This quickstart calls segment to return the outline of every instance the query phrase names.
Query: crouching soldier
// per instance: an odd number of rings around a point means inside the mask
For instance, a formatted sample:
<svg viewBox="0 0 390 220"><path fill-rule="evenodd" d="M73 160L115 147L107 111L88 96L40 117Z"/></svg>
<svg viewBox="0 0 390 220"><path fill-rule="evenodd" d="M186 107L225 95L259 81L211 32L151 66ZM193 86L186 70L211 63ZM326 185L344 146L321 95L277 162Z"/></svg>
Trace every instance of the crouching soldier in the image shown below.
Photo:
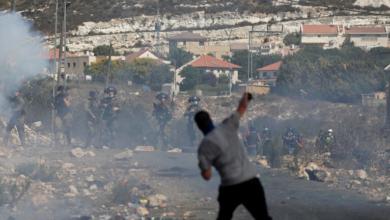
<svg viewBox="0 0 390 220"><path fill-rule="evenodd" d="M100 101L98 99L99 92L95 91L90 91L89 93L90 99L89 97L85 104L84 109L85 110L87 119L88 135L85 147L87 147L86 148L90 146L93 140L93 139L98 131L98 127L100 119L99 108Z"/></svg>
<svg viewBox="0 0 390 220"><path fill-rule="evenodd" d="M26 145L25 144L24 126L25 106L25 102L21 95L21 89L16 87L11 91L12 96L9 100L12 110L12 114L8 124L6 128L6 132L3 140L3 144L7 147L9 137L12 129L16 126L22 146Z"/></svg>

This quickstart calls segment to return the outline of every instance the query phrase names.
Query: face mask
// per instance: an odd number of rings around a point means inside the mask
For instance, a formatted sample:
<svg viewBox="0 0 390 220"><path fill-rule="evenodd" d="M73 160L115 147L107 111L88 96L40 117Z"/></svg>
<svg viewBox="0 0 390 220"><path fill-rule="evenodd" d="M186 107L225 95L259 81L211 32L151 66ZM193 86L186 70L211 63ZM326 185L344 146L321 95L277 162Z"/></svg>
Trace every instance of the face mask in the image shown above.
<svg viewBox="0 0 390 220"><path fill-rule="evenodd" d="M199 103L195 101L195 102L192 103L195 105L197 105Z"/></svg>
<svg viewBox="0 0 390 220"><path fill-rule="evenodd" d="M330 137L332 133L328 133L328 134Z"/></svg>
<svg viewBox="0 0 390 220"><path fill-rule="evenodd" d="M112 98L115 96L110 94L109 97Z"/></svg>
<svg viewBox="0 0 390 220"><path fill-rule="evenodd" d="M268 129L269 128L265 128L266 132Z"/></svg>

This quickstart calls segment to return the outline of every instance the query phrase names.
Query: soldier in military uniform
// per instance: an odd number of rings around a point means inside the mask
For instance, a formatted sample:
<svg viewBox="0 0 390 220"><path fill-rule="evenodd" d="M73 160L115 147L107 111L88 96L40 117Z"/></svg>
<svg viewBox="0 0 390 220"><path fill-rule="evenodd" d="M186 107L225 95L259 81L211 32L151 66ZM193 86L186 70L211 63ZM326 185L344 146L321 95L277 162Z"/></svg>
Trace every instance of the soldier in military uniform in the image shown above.
<svg viewBox="0 0 390 220"><path fill-rule="evenodd" d="M85 102L84 109L86 113L88 130L88 134L87 141L85 146L86 148L90 146L93 140L93 139L98 131L98 126L100 119L99 106L100 102L98 99L99 92L95 91L90 91L89 94L90 98Z"/></svg>
<svg viewBox="0 0 390 220"><path fill-rule="evenodd" d="M16 126L22 146L26 145L25 144L24 125L25 108L25 102L21 95L21 89L19 88L14 88L11 92L13 97L10 97L9 101L12 109L12 115L6 129L5 138L4 136L3 143L6 147L7 145L11 130Z"/></svg>
<svg viewBox="0 0 390 220"><path fill-rule="evenodd" d="M170 121L172 119L172 115L169 106L165 103L167 98L168 98L167 94L163 93L161 93L156 96L156 99L160 100L160 103L158 104L153 103L154 109L152 115L155 116L158 121L159 129L158 133L161 135L165 135L164 130L169 120Z"/></svg>
<svg viewBox="0 0 390 220"><path fill-rule="evenodd" d="M194 147L196 147L196 129L194 121L194 116L197 112L201 110L201 108L199 105L200 98L198 96L194 95L189 98L188 102L192 104L191 105L187 107L187 108L184 114L184 117L188 117L187 132L190 139L190 144Z"/></svg>
<svg viewBox="0 0 390 220"><path fill-rule="evenodd" d="M57 111L56 112L55 121L54 120L55 126L55 130L54 128L55 136L55 143L56 147L60 147L60 140L62 136L62 134L65 134L66 138L67 138L68 146L71 146L71 125L72 117L70 109L71 102L71 98L68 94L69 87L68 86L64 86L60 85L57 90L57 91L61 92L55 97L54 103L52 103L52 108Z"/></svg>
<svg viewBox="0 0 390 220"><path fill-rule="evenodd" d="M121 107L116 98L117 90L116 88L112 86L108 86L104 91L104 93L108 94L108 97L104 98L101 102L99 108L103 109L101 132L101 138L100 143L102 144L106 144L110 147L115 147L115 141L117 134L116 132L118 127L117 116L120 112L121 111Z"/></svg>

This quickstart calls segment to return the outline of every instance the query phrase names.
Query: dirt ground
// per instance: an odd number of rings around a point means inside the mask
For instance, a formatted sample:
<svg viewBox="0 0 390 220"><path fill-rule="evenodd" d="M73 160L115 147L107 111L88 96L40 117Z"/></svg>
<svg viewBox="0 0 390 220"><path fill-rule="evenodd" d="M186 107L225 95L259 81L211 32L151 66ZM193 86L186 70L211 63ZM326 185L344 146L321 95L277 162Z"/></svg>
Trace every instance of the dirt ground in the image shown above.
<svg viewBox="0 0 390 220"><path fill-rule="evenodd" d="M131 159L123 161L115 161L113 156L124 150L101 149L84 149L85 152L92 151L97 156L86 156L79 158L70 155L71 148L52 149L37 146L26 148L26 150L14 154L12 158L7 159L1 158L1 164L16 164L28 161L44 160L50 166L62 166L58 172L60 178L47 183L34 181L28 194L24 196L15 208L4 207L0 209L1 219L8 219L9 215L16 219L77 219L82 216L87 215L97 219L122 219L114 216L123 216L126 220L137 213L136 209L124 204L113 202L115 194L112 189L124 180L136 177L146 187L138 190L139 196L145 199L150 195L160 194L166 196L165 207L147 207L149 214L144 217L161 217L165 213L174 213L171 218L183 219L185 215L189 219L215 219L218 212L217 194L220 178L214 169L211 181L205 181L200 177L197 163L196 154L156 152L135 152ZM331 188L328 183L324 183L302 180L285 172L277 171L258 166L264 188L266 193L269 211L273 219L387 219L390 214L389 204L382 202L374 202L352 190ZM234 219L251 219L248 213L242 206L235 211ZM98 187L94 190L90 190L91 181L91 174ZM76 187L78 193L71 196L69 188L71 185ZM21 178L16 174L10 176L17 179ZM69 168L69 162L75 166Z"/></svg>

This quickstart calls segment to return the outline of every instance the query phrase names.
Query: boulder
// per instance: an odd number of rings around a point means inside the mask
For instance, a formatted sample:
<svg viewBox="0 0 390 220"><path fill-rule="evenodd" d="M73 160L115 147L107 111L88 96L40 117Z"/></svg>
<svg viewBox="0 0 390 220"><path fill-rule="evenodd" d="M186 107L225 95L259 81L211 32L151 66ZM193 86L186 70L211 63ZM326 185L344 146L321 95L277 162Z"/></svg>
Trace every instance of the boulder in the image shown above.
<svg viewBox="0 0 390 220"><path fill-rule="evenodd" d="M137 215L142 216L149 215L149 211L145 208L147 207L139 207L136 209Z"/></svg>
<svg viewBox="0 0 390 220"><path fill-rule="evenodd" d="M175 148L171 150L169 150L166 152L173 153L181 153L182 151L183 150L179 148Z"/></svg>
<svg viewBox="0 0 390 220"><path fill-rule="evenodd" d="M115 155L114 154L114 159L117 160L128 160L132 158L133 156L133 151L129 150L126 151Z"/></svg>
<svg viewBox="0 0 390 220"><path fill-rule="evenodd" d="M313 169L312 174L313 175L309 174L310 181L311 180L322 182L326 182L328 179L329 175L326 171L322 170L314 170Z"/></svg>
<svg viewBox="0 0 390 220"><path fill-rule="evenodd" d="M93 167L89 167L87 168L83 168L82 171L85 172L95 172L96 170L97 169Z"/></svg>
<svg viewBox="0 0 390 220"><path fill-rule="evenodd" d="M299 172L298 175L299 178L309 180L309 176L307 172L306 173L306 168L304 167L302 167Z"/></svg>
<svg viewBox="0 0 390 220"><path fill-rule="evenodd" d="M348 174L351 176L353 176L354 172L353 170L348 170Z"/></svg>
<svg viewBox="0 0 390 220"><path fill-rule="evenodd" d="M78 193L78 191L76 187L72 185L69 186L70 193L77 195Z"/></svg>
<svg viewBox="0 0 390 220"><path fill-rule="evenodd" d="M312 171L315 170L317 170L319 169L318 165L312 162L311 162L307 165L306 170Z"/></svg>
<svg viewBox="0 0 390 220"><path fill-rule="evenodd" d="M32 198L32 203L33 201L34 206L38 207L47 203L48 201L48 200L45 194L39 194L37 195Z"/></svg>
<svg viewBox="0 0 390 220"><path fill-rule="evenodd" d="M98 185L94 184L90 186L89 189L91 191L97 190L97 186Z"/></svg>
<svg viewBox="0 0 390 220"><path fill-rule="evenodd" d="M32 123L31 128L31 130L36 131L37 131L41 128L42 124L42 122L41 121L37 121L37 122Z"/></svg>
<svg viewBox="0 0 390 220"><path fill-rule="evenodd" d="M367 174L364 170L360 169L359 170L355 170L354 173L354 178L357 179L361 179L363 180L367 178Z"/></svg>
<svg viewBox="0 0 390 220"><path fill-rule="evenodd" d="M267 160L261 159L257 161L257 164L263 166L267 166L268 165Z"/></svg>
<svg viewBox="0 0 390 220"><path fill-rule="evenodd" d="M74 157L80 158L84 156L85 155L84 151L80 148L76 148L72 150L71 153Z"/></svg>
<svg viewBox="0 0 390 220"><path fill-rule="evenodd" d="M86 181L90 182L94 181L94 179L93 175L89 175L91 176L86 177Z"/></svg>
<svg viewBox="0 0 390 220"><path fill-rule="evenodd" d="M167 197L163 195L159 194L155 194L157 195L150 196L147 198L149 201L149 206L152 207L166 207L166 205Z"/></svg>
<svg viewBox="0 0 390 220"><path fill-rule="evenodd" d="M137 146L134 151L140 152L144 152L144 151L148 152L152 152L155 151L154 147L152 146Z"/></svg>
<svg viewBox="0 0 390 220"><path fill-rule="evenodd" d="M97 155L95 153L91 151L87 151L86 153L85 151L85 155L90 157L94 157Z"/></svg>
<svg viewBox="0 0 390 220"><path fill-rule="evenodd" d="M67 170L74 167L75 166L71 163L65 163L62 165L62 169Z"/></svg>

